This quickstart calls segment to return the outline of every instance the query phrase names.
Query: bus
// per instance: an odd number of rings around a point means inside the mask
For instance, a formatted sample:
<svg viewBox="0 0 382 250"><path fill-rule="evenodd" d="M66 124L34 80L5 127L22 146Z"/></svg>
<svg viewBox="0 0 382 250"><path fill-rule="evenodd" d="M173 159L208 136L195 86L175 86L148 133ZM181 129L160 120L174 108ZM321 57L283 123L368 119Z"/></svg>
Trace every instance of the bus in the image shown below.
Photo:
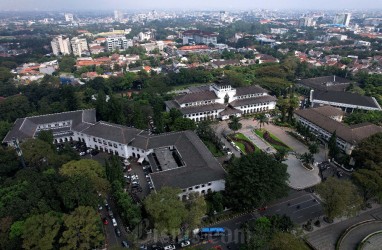
<svg viewBox="0 0 382 250"><path fill-rule="evenodd" d="M223 236L225 235L225 229L220 227L216 227L218 228L201 228L199 232L200 236L203 238L210 236L214 237Z"/></svg>

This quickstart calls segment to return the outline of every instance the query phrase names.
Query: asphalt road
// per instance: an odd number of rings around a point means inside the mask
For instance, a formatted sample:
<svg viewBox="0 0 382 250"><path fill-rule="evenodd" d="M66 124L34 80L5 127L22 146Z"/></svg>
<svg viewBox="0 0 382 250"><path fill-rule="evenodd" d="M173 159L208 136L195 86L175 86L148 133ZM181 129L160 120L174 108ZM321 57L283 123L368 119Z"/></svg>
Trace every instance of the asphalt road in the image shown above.
<svg viewBox="0 0 382 250"><path fill-rule="evenodd" d="M318 217L323 215L321 204L314 194L303 190L301 191L290 190L290 191L287 197L280 199L268 205L268 208L264 211L256 212L248 214L215 224L210 227L224 227L229 235L223 237L211 238L203 241L199 240L195 240L193 243L199 247L206 250L215 247L220 246L223 250L227 249L234 250L239 250L240 244L244 243L244 236L240 229L242 224L248 221L264 216L269 215L269 216L278 214L280 215L287 214L295 224L300 224L305 222L310 219L315 219ZM298 205L300 209L296 209ZM312 200L316 199L316 201Z"/></svg>

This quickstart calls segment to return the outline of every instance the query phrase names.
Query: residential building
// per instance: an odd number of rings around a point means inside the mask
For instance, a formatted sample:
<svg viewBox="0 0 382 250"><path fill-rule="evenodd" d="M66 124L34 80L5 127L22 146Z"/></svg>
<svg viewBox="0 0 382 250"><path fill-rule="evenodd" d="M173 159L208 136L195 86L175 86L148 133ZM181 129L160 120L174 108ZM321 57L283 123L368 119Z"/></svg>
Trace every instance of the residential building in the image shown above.
<svg viewBox="0 0 382 250"><path fill-rule="evenodd" d="M142 44L140 45L148 52L150 52L156 49L160 50L158 51L163 51L164 47L164 45L163 41L157 41L155 42L154 42Z"/></svg>
<svg viewBox="0 0 382 250"><path fill-rule="evenodd" d="M114 20L117 21L122 21L124 18L124 16L122 12L118 10L114 10Z"/></svg>
<svg viewBox="0 0 382 250"><path fill-rule="evenodd" d="M71 40L72 50L74 55L77 56L81 57L81 56L84 52L88 52L89 50L86 38L82 38L74 37Z"/></svg>
<svg viewBox="0 0 382 250"><path fill-rule="evenodd" d="M333 24L343 26L347 26L345 27L349 26L351 15L351 13L339 13L335 15L333 22Z"/></svg>
<svg viewBox="0 0 382 250"><path fill-rule="evenodd" d="M130 39L126 39L126 37L124 36L113 36L111 37L107 37L106 41L107 45L107 49L110 51L119 50L125 50L129 47L133 46L133 41Z"/></svg>
<svg viewBox="0 0 382 250"><path fill-rule="evenodd" d="M154 33L150 31L146 31L148 32L140 32L138 35L138 41L142 42L147 41L154 39Z"/></svg>
<svg viewBox="0 0 382 250"><path fill-rule="evenodd" d="M65 21L68 22L73 22L74 21L74 17L73 14L69 13L65 13L64 17L65 15Z"/></svg>
<svg viewBox="0 0 382 250"><path fill-rule="evenodd" d="M211 43L213 44L217 44L217 38L218 34L217 33L207 32L199 30L187 30L182 33L183 45L194 44L205 44L207 45Z"/></svg>
<svg viewBox="0 0 382 250"><path fill-rule="evenodd" d="M225 186L224 176L225 172L221 165L195 133L191 131L185 131L156 135L152 135L145 131L116 124L101 121L96 122L95 110L91 109L30 117L17 119L13 127L2 141L12 147L14 140L24 141L28 139L37 137L40 132L48 130L53 131L54 143L62 143L72 141L79 141L85 143L88 148L95 149L125 158L135 158L141 163L146 160L150 165L152 172L149 177L152 181L155 190L168 186L181 189L180 197L185 198L191 192L197 192L201 194L224 190Z"/></svg>
<svg viewBox="0 0 382 250"><path fill-rule="evenodd" d="M166 109L168 112L173 108L180 110L182 113L184 118L189 118L196 122L197 122L209 119L217 119L226 120L230 118L230 116L236 116L240 117L242 115L273 110L276 105L276 97L270 96L266 90L256 85L245 87L234 88L230 85L220 81L209 85L198 87L192 87L188 89L188 93L182 95L176 96L174 100L166 101Z"/></svg>
<svg viewBox="0 0 382 250"><path fill-rule="evenodd" d="M309 90L314 89L312 90L327 91L346 91L346 89L350 86L351 82L351 80L333 75L334 76L326 76L311 78L300 80L297 84L298 86L306 88Z"/></svg>
<svg viewBox="0 0 382 250"><path fill-rule="evenodd" d="M70 38L64 37L61 35L54 37L51 43L52 50L54 55L68 55L72 53L69 39Z"/></svg>
<svg viewBox="0 0 382 250"><path fill-rule="evenodd" d="M312 108L295 111L295 118L303 125L309 128L310 131L319 137L319 139L325 142L328 142L333 133L336 132L337 140L337 146L349 156L355 147L362 140L382 131L382 127L369 123L363 123L349 126L345 124L341 123L342 119L343 113L340 109L329 106L321 106L323 107Z"/></svg>
<svg viewBox="0 0 382 250"><path fill-rule="evenodd" d="M371 46L371 43L367 41L357 40L359 41L355 41L354 45L358 47L367 47Z"/></svg>
<svg viewBox="0 0 382 250"><path fill-rule="evenodd" d="M302 17L299 19L298 26L299 27L310 27L315 26L316 22L315 21L312 17Z"/></svg>

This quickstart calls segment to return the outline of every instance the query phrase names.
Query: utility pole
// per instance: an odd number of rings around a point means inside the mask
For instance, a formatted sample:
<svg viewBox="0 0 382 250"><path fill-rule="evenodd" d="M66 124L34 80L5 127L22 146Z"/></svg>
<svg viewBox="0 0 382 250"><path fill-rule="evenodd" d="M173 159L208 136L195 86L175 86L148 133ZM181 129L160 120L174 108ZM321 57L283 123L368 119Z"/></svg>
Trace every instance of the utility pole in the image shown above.
<svg viewBox="0 0 382 250"><path fill-rule="evenodd" d="M17 138L13 138L13 143L16 150L16 152L23 167L24 168L26 168L26 166L22 151L20 147L19 142Z"/></svg>

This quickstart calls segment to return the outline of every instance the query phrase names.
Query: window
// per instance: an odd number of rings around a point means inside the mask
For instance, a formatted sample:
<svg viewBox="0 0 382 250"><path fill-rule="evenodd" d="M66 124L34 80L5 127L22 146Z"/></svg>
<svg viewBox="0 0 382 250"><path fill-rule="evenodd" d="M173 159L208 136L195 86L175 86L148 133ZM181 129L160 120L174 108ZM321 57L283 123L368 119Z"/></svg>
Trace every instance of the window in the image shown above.
<svg viewBox="0 0 382 250"><path fill-rule="evenodd" d="M191 187L187 189L190 190L190 191L194 189Z"/></svg>
<svg viewBox="0 0 382 250"><path fill-rule="evenodd" d="M96 138L93 138L93 141L96 142L97 142Z"/></svg>
<svg viewBox="0 0 382 250"><path fill-rule="evenodd" d="M209 181L208 186L211 186L213 184L210 182Z"/></svg>
<svg viewBox="0 0 382 250"><path fill-rule="evenodd" d="M203 184L202 187L203 188L206 186Z"/></svg>
<svg viewBox="0 0 382 250"><path fill-rule="evenodd" d="M195 189L199 189L200 186L195 186Z"/></svg>

